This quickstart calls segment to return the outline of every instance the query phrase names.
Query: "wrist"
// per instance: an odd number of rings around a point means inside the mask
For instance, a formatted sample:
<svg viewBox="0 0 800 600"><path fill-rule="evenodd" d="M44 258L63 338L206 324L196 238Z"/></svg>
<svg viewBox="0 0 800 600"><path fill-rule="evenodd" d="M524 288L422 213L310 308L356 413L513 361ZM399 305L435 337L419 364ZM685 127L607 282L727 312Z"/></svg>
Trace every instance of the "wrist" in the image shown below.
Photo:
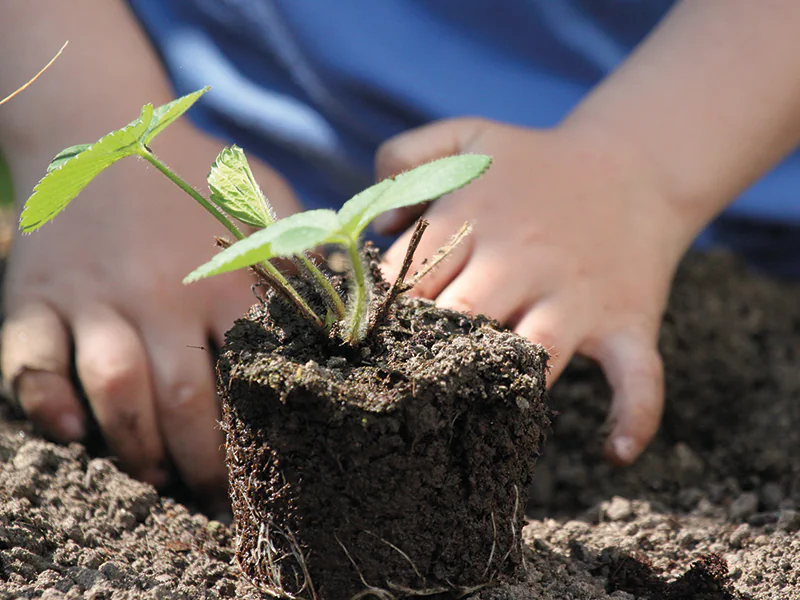
<svg viewBox="0 0 800 600"><path fill-rule="evenodd" d="M713 218L723 203L709 199L710 190L696 190L687 183L691 178L685 179L671 169L667 157L653 151L645 144L639 143L639 136L628 135L624 128L616 126L618 122L578 109L557 127L566 136L574 138L587 154L603 155L602 162L623 187L630 189L639 203L644 204L648 214L662 220L662 228L668 235L669 243L674 246L678 259L691 245L695 238Z"/></svg>

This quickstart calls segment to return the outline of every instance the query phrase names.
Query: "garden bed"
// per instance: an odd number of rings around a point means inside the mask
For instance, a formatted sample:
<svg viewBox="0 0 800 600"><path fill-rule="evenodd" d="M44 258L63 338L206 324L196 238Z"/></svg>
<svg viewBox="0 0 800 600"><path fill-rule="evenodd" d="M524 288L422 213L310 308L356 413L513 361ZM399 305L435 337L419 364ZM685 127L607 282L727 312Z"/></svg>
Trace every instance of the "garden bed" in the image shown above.
<svg viewBox="0 0 800 600"><path fill-rule="evenodd" d="M755 276L729 257L713 256L687 259L679 274L662 331L661 345L666 364L667 400L664 421L655 443L631 469L614 469L602 461L600 431L610 396L599 371L587 362L575 361L550 394L550 407L559 412L535 473L524 538L528 545L526 584L485 589L473 595L473 600L508 600L566 598L769 599L800 598L800 289ZM11 598L259 598L259 594L241 579L233 560L233 536L228 526L195 513L118 472L108 459L91 457L81 445L58 446L43 440L6 408L0 411L0 599Z"/></svg>

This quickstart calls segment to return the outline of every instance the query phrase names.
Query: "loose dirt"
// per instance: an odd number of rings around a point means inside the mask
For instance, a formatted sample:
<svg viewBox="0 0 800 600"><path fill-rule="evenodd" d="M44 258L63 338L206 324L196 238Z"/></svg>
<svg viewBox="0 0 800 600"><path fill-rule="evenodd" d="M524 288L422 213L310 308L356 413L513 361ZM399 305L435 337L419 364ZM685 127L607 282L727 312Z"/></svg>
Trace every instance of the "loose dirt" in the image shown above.
<svg viewBox="0 0 800 600"><path fill-rule="evenodd" d="M550 407L560 412L536 470L525 531L527 582L484 590L471 597L476 600L652 598L726 600L736 598L781 599L800 597L800 288L757 277L728 256L690 257L679 272L660 342L666 363L667 401L663 425L652 448L630 469L615 469L602 462L599 436L610 395L596 367L577 360L550 393ZM0 598L81 598L122 600L129 598L259 598L259 594L238 576L230 527L196 513L119 473L110 460L90 457L82 445L58 446L45 441L5 408L0 411Z"/></svg>

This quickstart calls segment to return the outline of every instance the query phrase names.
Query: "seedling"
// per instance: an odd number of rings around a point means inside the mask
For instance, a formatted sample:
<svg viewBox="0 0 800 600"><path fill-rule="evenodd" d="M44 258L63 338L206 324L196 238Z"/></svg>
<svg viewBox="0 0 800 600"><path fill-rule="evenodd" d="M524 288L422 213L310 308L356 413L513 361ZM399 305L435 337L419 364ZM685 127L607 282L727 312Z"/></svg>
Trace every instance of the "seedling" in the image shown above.
<svg viewBox="0 0 800 600"><path fill-rule="evenodd" d="M270 285L292 302L303 316L320 328L328 328L339 322L337 330L345 342L356 345L365 339L373 309L370 300L372 285L360 252L360 239L366 227L379 215L387 211L429 201L460 188L479 176L488 168L491 158L481 155L464 155L442 158L373 185L347 201L338 212L325 209L307 211L278 220L254 178L243 151L236 146L225 148L212 165L208 178L210 197L206 199L156 157L149 146L155 137L191 107L209 88L204 88L157 108L149 104L144 106L139 117L128 125L105 136L93 144L84 144L68 148L58 154L49 166L47 175L37 184L21 215L20 228L25 233L32 232L54 218L102 171L117 161L130 156L137 156L150 163L214 216L237 240L207 262L188 275L184 283L243 268L254 267ZM324 243L340 246L349 259L347 303L343 300L328 278L309 257L308 252ZM271 260L292 257L311 275L328 307L328 314L323 317L315 312ZM233 220L260 229L247 238Z"/></svg>

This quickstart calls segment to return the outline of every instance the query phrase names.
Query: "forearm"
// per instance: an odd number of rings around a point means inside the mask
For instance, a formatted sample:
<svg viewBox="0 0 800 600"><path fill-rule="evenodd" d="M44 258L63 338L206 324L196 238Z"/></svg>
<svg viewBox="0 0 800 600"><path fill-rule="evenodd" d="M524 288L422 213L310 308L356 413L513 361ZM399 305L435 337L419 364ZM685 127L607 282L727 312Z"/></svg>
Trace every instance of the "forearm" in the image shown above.
<svg viewBox="0 0 800 600"><path fill-rule="evenodd" d="M9 0L0 4L0 56L7 57L0 73L0 91L14 89L42 67L64 41L70 40L69 47L49 71L22 95L0 108L0 145L7 155L21 201L44 173L49 160L65 147L96 140L113 129L123 126L138 115L142 105L149 102L158 105L171 100L172 94L166 75L154 50L123 0L71 0L65 3L46 0ZM199 131L182 119L159 136L155 150L195 187L204 188L208 168L223 144ZM298 210L293 195L281 176L262 162L252 159L260 183L269 194L278 213L284 215Z"/></svg>
<svg viewBox="0 0 800 600"><path fill-rule="evenodd" d="M786 156L800 141L800 7L795 0L754 1L750 0L684 0L616 72L607 78L565 121L564 127L586 125L597 128L635 156L643 168L651 168L654 179L686 224L688 240L746 187Z"/></svg>

